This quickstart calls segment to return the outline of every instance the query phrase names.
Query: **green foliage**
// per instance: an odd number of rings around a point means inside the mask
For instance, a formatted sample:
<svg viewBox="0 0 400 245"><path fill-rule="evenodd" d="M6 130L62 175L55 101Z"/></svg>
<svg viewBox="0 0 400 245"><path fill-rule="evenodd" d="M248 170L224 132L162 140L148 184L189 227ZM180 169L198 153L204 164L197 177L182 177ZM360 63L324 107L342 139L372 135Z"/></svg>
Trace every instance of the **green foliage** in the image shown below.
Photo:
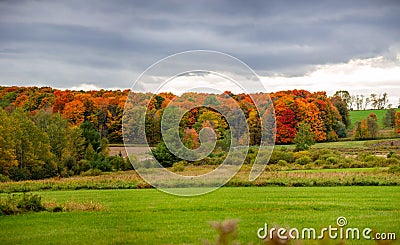
<svg viewBox="0 0 400 245"><path fill-rule="evenodd" d="M172 167L172 171L175 172L181 172L185 170L185 163L184 161L180 161L175 163L174 163Z"/></svg>
<svg viewBox="0 0 400 245"><path fill-rule="evenodd" d="M9 177L2 174L0 174L0 182L5 182L10 181L10 178Z"/></svg>
<svg viewBox="0 0 400 245"><path fill-rule="evenodd" d="M400 166L392 166L388 169L388 173L392 173L392 174L396 173L400 173Z"/></svg>
<svg viewBox="0 0 400 245"><path fill-rule="evenodd" d="M85 139L85 143L87 148L90 145L92 145L93 149L97 152L97 148L98 150L100 146L100 133L95 130L94 125L93 123L89 121L86 121L80 125L80 127L82 130L82 134Z"/></svg>
<svg viewBox="0 0 400 245"><path fill-rule="evenodd" d="M38 212L46 210L46 209L42 203L41 198L42 197L36 194L27 194L23 193L22 195L18 195L14 194L9 195L5 198L0 199L0 215L10 215L28 212Z"/></svg>
<svg viewBox="0 0 400 245"><path fill-rule="evenodd" d="M347 136L347 129L345 124L341 122L337 122L335 129L335 131L338 137L341 138L346 138Z"/></svg>
<svg viewBox="0 0 400 245"><path fill-rule="evenodd" d="M347 94L344 99L338 96L334 96L331 100L333 104L338 110L341 117L341 121L345 126L345 128L349 127L351 124L349 113L349 109L351 106L351 98L349 101L348 96L348 94ZM344 101L346 100L347 102Z"/></svg>
<svg viewBox="0 0 400 245"><path fill-rule="evenodd" d="M158 144L157 145L155 149L152 149L152 153L157 160L159 161L162 166L166 167L170 167L176 162L182 161L181 160L181 159L177 157L169 151L169 150L163 141Z"/></svg>
<svg viewBox="0 0 400 245"><path fill-rule="evenodd" d="M396 109L390 108L392 109L387 109L386 112L385 116L383 117L382 122L383 126L387 128L394 128L395 126L395 119Z"/></svg>
<svg viewBox="0 0 400 245"><path fill-rule="evenodd" d="M312 159L308 156L304 156L299 158L295 161L295 164L304 165L308 164L312 162Z"/></svg>
<svg viewBox="0 0 400 245"><path fill-rule="evenodd" d="M9 171L12 166L18 165L18 162L16 158L15 146L14 131L14 126L6 111L0 108L0 174L5 174L5 175L9 174Z"/></svg>
<svg viewBox="0 0 400 245"><path fill-rule="evenodd" d="M287 161L283 160L279 160L277 164L281 166L285 166L289 163Z"/></svg>
<svg viewBox="0 0 400 245"><path fill-rule="evenodd" d="M309 124L303 122L298 125L298 132L294 140L294 142L296 145L296 151L301 151L309 149L311 146L315 144L314 135L312 132L311 127Z"/></svg>
<svg viewBox="0 0 400 245"><path fill-rule="evenodd" d="M274 150L271 155L269 162L269 164L275 164L279 162L279 160L284 160L289 163L295 162L294 161L294 156L293 152L289 151L286 151Z"/></svg>
<svg viewBox="0 0 400 245"><path fill-rule="evenodd" d="M81 172L81 176L98 176L103 174L101 170L99 169L90 169L84 172Z"/></svg>

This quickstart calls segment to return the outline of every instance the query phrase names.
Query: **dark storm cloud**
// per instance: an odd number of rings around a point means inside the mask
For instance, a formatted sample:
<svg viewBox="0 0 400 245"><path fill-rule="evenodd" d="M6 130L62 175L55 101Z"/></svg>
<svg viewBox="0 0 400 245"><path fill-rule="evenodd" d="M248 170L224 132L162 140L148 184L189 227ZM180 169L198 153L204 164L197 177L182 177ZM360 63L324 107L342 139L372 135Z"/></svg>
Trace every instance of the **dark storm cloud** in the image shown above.
<svg viewBox="0 0 400 245"><path fill-rule="evenodd" d="M195 49L211 49L234 55L248 64L260 74L266 75L280 73L289 76L303 74L317 64L345 62L351 59L373 57L399 51L400 30L400 4L396 1L249 1L86 1L9 1L0 3L0 84L32 84L39 81L44 84L61 87L74 86L81 83L91 83L101 87L129 87L139 74L150 65L160 59L177 52Z"/></svg>

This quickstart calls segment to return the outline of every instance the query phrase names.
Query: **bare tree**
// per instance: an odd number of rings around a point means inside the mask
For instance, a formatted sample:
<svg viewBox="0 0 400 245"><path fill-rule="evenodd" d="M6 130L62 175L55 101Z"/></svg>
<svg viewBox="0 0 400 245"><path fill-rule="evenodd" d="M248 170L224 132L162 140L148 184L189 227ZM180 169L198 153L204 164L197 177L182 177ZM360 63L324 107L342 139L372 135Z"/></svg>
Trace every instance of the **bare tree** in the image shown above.
<svg viewBox="0 0 400 245"><path fill-rule="evenodd" d="M379 103L379 101L377 95L378 94L371 94L370 96L370 100L372 108L375 110L377 107Z"/></svg>
<svg viewBox="0 0 400 245"><path fill-rule="evenodd" d="M367 106L370 104L370 100L371 99L367 98L366 97L364 105L364 109L362 110L366 110Z"/></svg>

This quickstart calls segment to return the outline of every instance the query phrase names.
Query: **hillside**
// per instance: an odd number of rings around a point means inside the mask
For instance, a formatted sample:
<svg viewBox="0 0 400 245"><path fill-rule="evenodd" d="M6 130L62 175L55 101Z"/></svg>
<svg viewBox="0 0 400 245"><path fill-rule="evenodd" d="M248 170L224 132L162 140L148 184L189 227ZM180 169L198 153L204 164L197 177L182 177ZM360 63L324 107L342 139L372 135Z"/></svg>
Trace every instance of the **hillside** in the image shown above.
<svg viewBox="0 0 400 245"><path fill-rule="evenodd" d="M382 109L384 110L361 110L349 111L351 122L351 126L348 128L353 129L354 125L354 124L356 121L360 121L365 118L366 118L372 113L376 114L378 119L379 127L383 129L383 125L382 120L386 113L386 109ZM397 109L397 111L400 111L400 109Z"/></svg>

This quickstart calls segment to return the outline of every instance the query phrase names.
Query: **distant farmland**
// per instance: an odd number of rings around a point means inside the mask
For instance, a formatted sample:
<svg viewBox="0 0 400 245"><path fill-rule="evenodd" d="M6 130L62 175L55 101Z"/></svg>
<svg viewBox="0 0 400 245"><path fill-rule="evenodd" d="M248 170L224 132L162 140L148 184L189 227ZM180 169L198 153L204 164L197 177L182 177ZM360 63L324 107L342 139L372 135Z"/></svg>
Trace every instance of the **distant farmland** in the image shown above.
<svg viewBox="0 0 400 245"><path fill-rule="evenodd" d="M382 130L383 126L382 120L386 113L387 109L383 109L381 110L365 110L349 111L351 122L350 130L351 129L353 129L354 125L354 124L356 121L360 121L365 118L369 116L369 114L373 113L377 115L379 127L380 127ZM397 109L397 111L400 111L400 109Z"/></svg>

